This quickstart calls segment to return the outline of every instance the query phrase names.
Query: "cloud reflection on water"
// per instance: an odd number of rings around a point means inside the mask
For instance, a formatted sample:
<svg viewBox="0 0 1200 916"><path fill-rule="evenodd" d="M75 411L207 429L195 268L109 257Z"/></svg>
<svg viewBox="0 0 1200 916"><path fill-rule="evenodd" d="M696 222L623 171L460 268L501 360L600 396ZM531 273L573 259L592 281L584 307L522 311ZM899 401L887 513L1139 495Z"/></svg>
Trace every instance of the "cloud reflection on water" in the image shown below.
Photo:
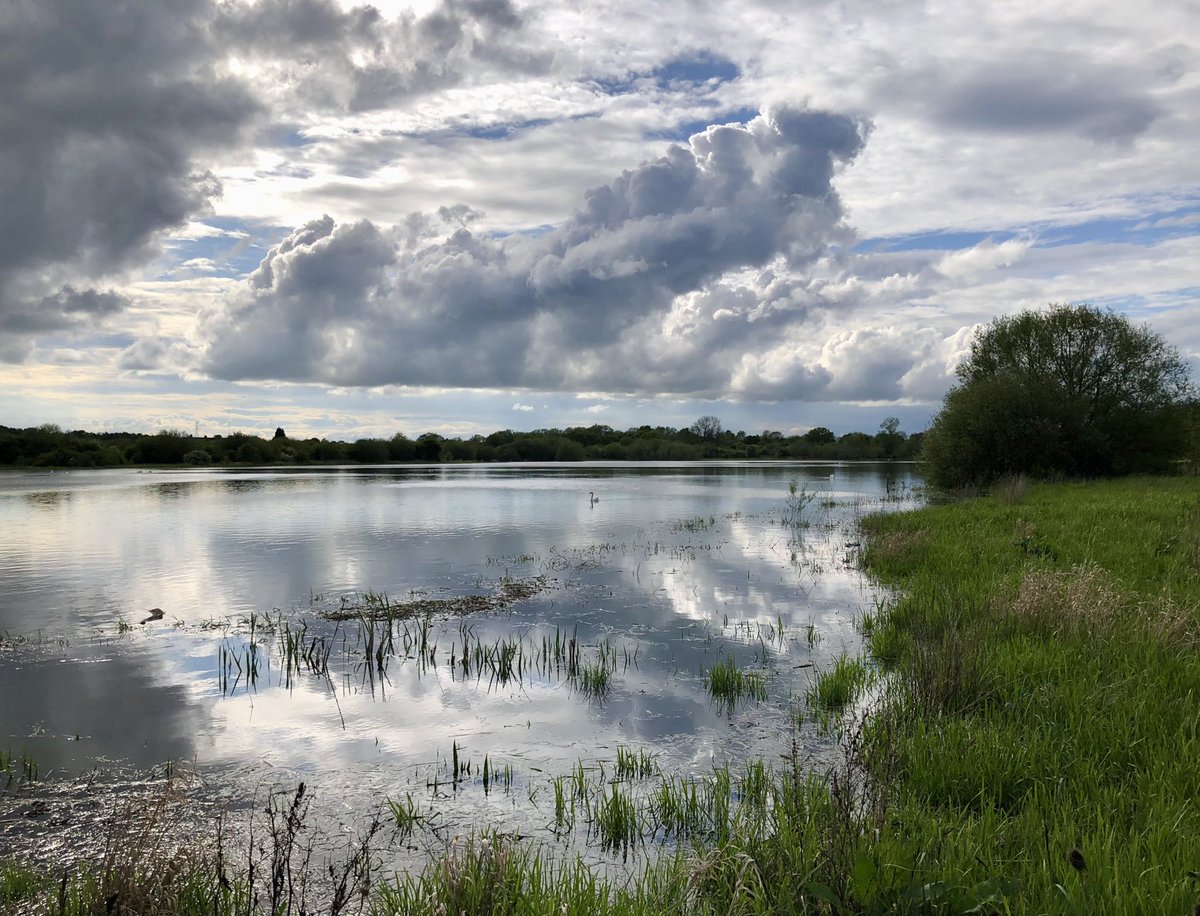
<svg viewBox="0 0 1200 916"><path fill-rule="evenodd" d="M838 506L811 507L810 527L796 533L780 525L778 513L791 474L817 473L807 468L766 465L632 468L446 468L225 478L217 472L152 483L94 475L104 486L66 484L62 500L31 503L12 489L0 493L0 522L30 535L0 548L0 570L13 601L0 614L0 630L106 633L103 641L77 639L29 663L0 658L0 687L21 701L0 711L0 732L21 735L41 727L62 742L82 715L89 738L67 754L50 754L56 765L81 768L90 754L150 765L168 759L194 759L204 768L298 774L365 803L391 793L428 791L456 742L466 755L512 763L523 779L566 772L579 760L611 759L618 745L650 746L673 771L692 772L754 756L775 757L790 748L792 699L808 685L808 668L857 645L854 618L868 599L860 573L844 563L845 544L862 501L883 497L888 472L877 467L846 468ZM586 658L606 639L637 662L619 664L605 702L590 700L559 675L536 675L505 686L449 674L450 643L461 643L458 619L437 624L438 666L424 670L412 659L392 658L383 679L364 679L364 660L354 654L356 623L322 624L313 613L347 592L372 588L399 597L416 588L436 596L489 590L502 576L526 577L552 575L559 585L507 612L465 620L484 644L522 634L531 648L556 627L578 636ZM221 645L241 658L249 638L237 617L277 608L332 638L331 677L300 676L288 686L269 634L258 633L263 660L256 686L223 691L219 673ZM702 674L724 655L769 671L770 700L729 710L708 700ZM188 625L113 637L117 617L153 603ZM196 626L214 617L228 622L225 630ZM822 637L814 646L803 637L810 623ZM585 494L599 488L603 500L592 508Z"/></svg>

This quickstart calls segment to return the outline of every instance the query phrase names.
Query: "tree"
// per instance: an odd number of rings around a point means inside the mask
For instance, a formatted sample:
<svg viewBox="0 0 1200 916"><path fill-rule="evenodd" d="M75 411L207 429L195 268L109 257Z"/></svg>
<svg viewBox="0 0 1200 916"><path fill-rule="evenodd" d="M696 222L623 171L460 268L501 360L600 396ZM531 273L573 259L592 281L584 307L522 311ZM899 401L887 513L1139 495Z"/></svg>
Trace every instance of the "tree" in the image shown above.
<svg viewBox="0 0 1200 916"><path fill-rule="evenodd" d="M949 392L924 441L923 452L931 482L943 486L983 485L1005 474L1096 476L1162 470L1182 454L1184 442L1183 406L1193 391L1186 363L1159 335L1113 312L1086 305L1052 304L1048 309L999 318L977 332L968 358L956 369L960 384Z"/></svg>
<svg viewBox="0 0 1200 916"><path fill-rule="evenodd" d="M347 457L356 462L371 464L383 464L389 462L390 456L388 442L381 439L370 437L357 440L350 445L347 450Z"/></svg>
<svg viewBox="0 0 1200 916"><path fill-rule="evenodd" d="M414 457L420 462L436 462L441 461L442 437L434 433L423 433L417 439L414 448Z"/></svg>
<svg viewBox="0 0 1200 916"><path fill-rule="evenodd" d="M408 461L413 460L416 454L416 447L414 443L406 437L403 433L397 432L388 442L388 450L390 461Z"/></svg>
<svg viewBox="0 0 1200 916"><path fill-rule="evenodd" d="M826 444L836 442L836 435L829 429L822 426L818 426L807 431L802 438L807 442L811 444Z"/></svg>
<svg viewBox="0 0 1200 916"><path fill-rule="evenodd" d="M287 438L285 431L282 427L278 427L275 431L273 439L278 440Z"/></svg>
<svg viewBox="0 0 1200 916"><path fill-rule="evenodd" d="M879 431L874 438L879 445L884 458L890 461L895 458L897 450L904 439L904 435L900 430L900 420L894 416L885 418L880 424Z"/></svg>
<svg viewBox="0 0 1200 916"><path fill-rule="evenodd" d="M722 422L718 417L711 415L700 416L689 428L689 431L701 439L708 441L715 441L721 434L723 430Z"/></svg>

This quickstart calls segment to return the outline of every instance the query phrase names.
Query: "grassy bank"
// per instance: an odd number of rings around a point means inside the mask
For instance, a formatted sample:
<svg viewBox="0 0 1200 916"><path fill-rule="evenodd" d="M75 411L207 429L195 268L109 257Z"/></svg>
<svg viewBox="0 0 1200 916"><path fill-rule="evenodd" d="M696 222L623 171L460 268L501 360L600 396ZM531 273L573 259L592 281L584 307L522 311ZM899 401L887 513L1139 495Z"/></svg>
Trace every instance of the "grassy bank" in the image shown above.
<svg viewBox="0 0 1200 916"><path fill-rule="evenodd" d="M1000 487L994 497L867 519L866 565L900 597L862 622L872 663L844 657L814 684L807 715L849 707L882 669L886 686L863 727L845 727L845 761L829 773L811 774L800 758L688 785L664 779L664 790L639 796L634 787L652 766L615 764L592 807L600 840L651 851L628 881L612 882L574 860L563 861L532 844L483 834L454 843L419 876L367 874L365 853L347 873L346 912L437 914L1021 913L1086 914L1192 913L1200 895L1200 479L1146 479L1099 483ZM0 866L0 913L19 907L50 913L134 912L195 913L301 912L279 896L303 884L283 808L267 843L238 867L205 850L113 859L81 877L39 874L21 866ZM744 672L713 668L708 682L712 691ZM396 822L416 820L412 811L395 805ZM116 844L112 848L147 850L146 844Z"/></svg>
<svg viewBox="0 0 1200 916"><path fill-rule="evenodd" d="M893 700L871 728L889 736L887 766L893 773L892 830L929 881L962 888L996 880L1012 891L1006 909L1023 913L1191 913L1200 897L1200 480L1138 479L1101 483L1002 487L994 497L868 520L868 568L905 595L870 633L869 646L894 666Z"/></svg>

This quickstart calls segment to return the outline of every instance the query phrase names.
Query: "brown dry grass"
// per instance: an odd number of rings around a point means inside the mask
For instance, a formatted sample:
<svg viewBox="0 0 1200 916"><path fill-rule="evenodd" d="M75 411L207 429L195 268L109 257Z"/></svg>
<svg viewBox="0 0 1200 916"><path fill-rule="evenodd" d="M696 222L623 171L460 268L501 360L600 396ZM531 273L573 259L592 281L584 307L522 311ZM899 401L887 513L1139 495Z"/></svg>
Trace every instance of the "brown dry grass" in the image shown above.
<svg viewBox="0 0 1200 916"><path fill-rule="evenodd" d="M1125 590L1106 572L1094 563L1083 563L1066 570L1028 569L1006 609L1022 630L1046 635L1083 637L1101 640L1124 639L1134 635L1143 636L1167 647L1185 650L1200 649L1200 629L1195 613L1167 598L1151 601Z"/></svg>
<svg viewBox="0 0 1200 916"><path fill-rule="evenodd" d="M868 547L870 557L868 565L885 564L910 560L913 553L929 544L929 532L921 531L897 531L871 537Z"/></svg>

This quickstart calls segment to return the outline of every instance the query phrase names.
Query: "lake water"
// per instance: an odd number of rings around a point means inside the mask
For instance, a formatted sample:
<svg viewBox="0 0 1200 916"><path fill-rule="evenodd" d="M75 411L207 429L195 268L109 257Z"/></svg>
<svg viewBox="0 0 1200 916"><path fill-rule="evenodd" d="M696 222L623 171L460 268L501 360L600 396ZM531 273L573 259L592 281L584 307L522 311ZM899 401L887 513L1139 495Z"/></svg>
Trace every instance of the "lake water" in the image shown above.
<svg viewBox="0 0 1200 916"><path fill-rule="evenodd" d="M579 768L610 768L618 747L651 754L661 773L700 775L755 759L777 761L798 747L817 765L833 740L799 715L812 674L861 644L855 622L876 596L856 566L856 520L864 513L913 506L920 481L909 466L751 463L457 466L303 469L4 473L0 484L0 753L35 761L42 782L115 766L142 769L183 761L208 780L246 789L304 779L349 818L385 798L411 797L456 830L484 823L528 835L546 833L555 778ZM506 582L523 585L525 597L491 611L395 620L387 650L378 652L384 623L369 644L361 622L326 618L374 593L395 602L431 601L434 610L462 610L453 599L500 594ZM711 699L704 675L726 658L761 676L767 696L728 703ZM780 524L792 479L815 497L804 510L804 528ZM570 639L580 665L607 673L602 690L590 686L562 660ZM310 658L287 657L285 632ZM139 623L154 606L164 611L162 620ZM485 755L494 781L481 784Z"/></svg>

